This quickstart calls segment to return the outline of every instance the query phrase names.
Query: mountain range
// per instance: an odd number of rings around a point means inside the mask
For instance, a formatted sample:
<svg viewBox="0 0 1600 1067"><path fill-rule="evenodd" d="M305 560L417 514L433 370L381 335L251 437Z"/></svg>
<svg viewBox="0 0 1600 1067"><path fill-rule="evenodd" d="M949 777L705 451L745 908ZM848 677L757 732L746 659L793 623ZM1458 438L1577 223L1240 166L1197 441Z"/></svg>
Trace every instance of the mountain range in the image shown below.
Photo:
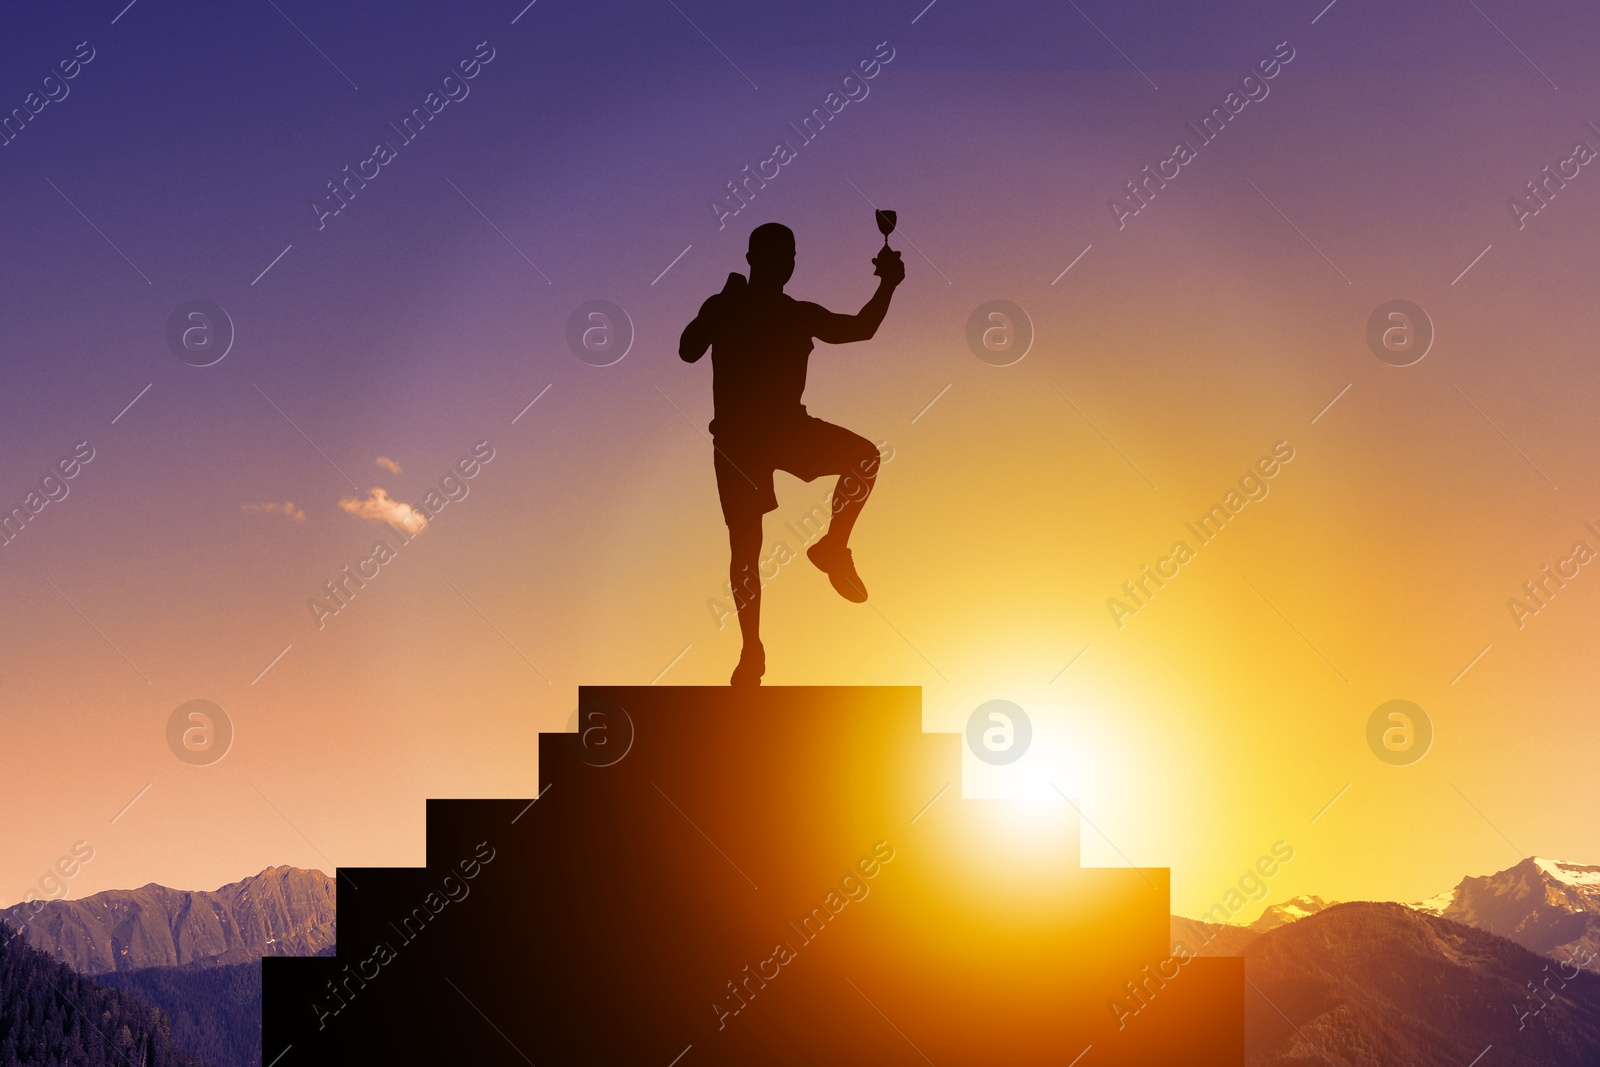
<svg viewBox="0 0 1600 1067"><path fill-rule="evenodd" d="M1194 954L1201 956L1237 956L1260 935L1322 911L1331 906L1319 896L1300 896L1267 907L1260 917L1248 924L1212 923L1174 915L1170 917L1170 937L1174 946L1181 944Z"/></svg>
<svg viewBox="0 0 1600 1067"><path fill-rule="evenodd" d="M1542 956L1600 974L1600 866L1528 856L1514 866L1489 875L1465 877L1454 889L1406 907L1502 936ZM1181 942L1198 955L1239 955L1260 935L1324 911L1333 905L1317 896L1300 896L1268 907L1257 919L1247 924L1220 924L1171 915L1171 936L1174 944Z"/></svg>
<svg viewBox="0 0 1600 1067"><path fill-rule="evenodd" d="M267 955L313 955L336 944L336 889L333 878L320 871L278 866L212 891L183 891L152 884L134 890L112 890L77 899L15 906L0 913L0 920L23 934L27 943L67 964L80 974L95 975L152 967L208 966L256 961Z"/></svg>
<svg viewBox="0 0 1600 1067"><path fill-rule="evenodd" d="M1448 892L1418 903L1327 903L1319 897L1298 897L1270 907L1250 924L1215 924L1172 915L1171 938L1199 955L1240 955L1246 960L1247 1067L1376 1067L1393 1064L1427 1067L1487 1063L1533 1067L1592 1067L1600 1062L1600 980L1596 954L1600 949L1600 866L1528 857L1510 868L1485 876L1469 876Z"/></svg>
<svg viewBox="0 0 1600 1067"><path fill-rule="evenodd" d="M1421 903L1330 903L1311 895L1272 905L1250 924L1216 924L1172 916L1172 937L1200 955L1238 955L1246 961L1247 1067L1467 1067L1592 1067L1600 1063L1600 975L1593 956L1600 944L1600 866L1530 858L1495 874L1465 878L1454 889ZM321 872L275 867L212 892L187 892L154 885L46 904L31 916L21 907L0 912L0 918L21 931L10 950L12 960L52 958L83 977L71 998L105 1011L108 995L144 1005L151 1052L170 1039L173 1056L187 1055L212 1067L260 1067L261 956L334 953L336 946L335 881ZM83 1060L64 1055L62 1065L102 1061L92 1048ZM0 1012L0 1047L10 1023Z"/></svg>
<svg viewBox="0 0 1600 1067"><path fill-rule="evenodd" d="M1563 972L1544 958L1503 937L1414 908L1392 903L1345 903L1260 935L1241 953L1246 962L1246 1067L1389 1067L1400 1064L1417 1067L1589 1067L1600 1062L1600 977L1573 968Z"/></svg>
<svg viewBox="0 0 1600 1067"><path fill-rule="evenodd" d="M1412 907L1505 937L1535 953L1600 972L1600 866L1529 857L1512 867L1489 876L1465 878L1452 890Z"/></svg>
<svg viewBox="0 0 1600 1067"><path fill-rule="evenodd" d="M79 899L19 905L0 912L0 949L9 945L9 960L42 974L40 959L80 977L77 986L55 983L89 1019L119 1003L139 1012L147 1035L136 1049L119 1044L106 1053L86 1037L52 1062L64 1067L126 1061L130 1052L176 1057L162 1062L201 1062L207 1067L261 1067L262 958L266 956L332 954L336 949L336 890L334 879L320 871L280 866L211 891L183 891L151 883L139 889L106 891ZM15 1021L0 1015L0 1067L33 1060L6 1061L4 1039ZM7 964L6 950L0 950L0 972ZM18 1032L23 1042L45 1040Z"/></svg>

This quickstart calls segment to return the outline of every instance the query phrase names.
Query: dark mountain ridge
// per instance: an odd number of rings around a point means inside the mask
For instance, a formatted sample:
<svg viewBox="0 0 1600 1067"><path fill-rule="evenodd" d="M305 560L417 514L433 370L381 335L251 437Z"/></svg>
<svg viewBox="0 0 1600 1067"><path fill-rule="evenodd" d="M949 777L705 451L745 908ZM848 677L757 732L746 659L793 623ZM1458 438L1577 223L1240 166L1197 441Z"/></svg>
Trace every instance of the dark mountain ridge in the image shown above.
<svg viewBox="0 0 1600 1067"><path fill-rule="evenodd" d="M1389 1067L1466 1067L1492 1046L1494 1067L1592 1067L1600 1062L1600 978L1574 966L1565 968L1500 936L1398 904L1346 902L1260 935L1245 950L1248 1067Z"/></svg>
<svg viewBox="0 0 1600 1067"><path fill-rule="evenodd" d="M30 946L15 932L0 926L0 1067L115 1067L129 1063L147 1067L201 1067L200 1062L176 1046L165 1014L127 993L105 988Z"/></svg>
<svg viewBox="0 0 1600 1067"><path fill-rule="evenodd" d="M170 1022L170 1031L175 1044L211 1067L262 1067L261 1026L262 971L260 961L223 965L149 968L95 976L96 983L126 992L165 1013Z"/></svg>

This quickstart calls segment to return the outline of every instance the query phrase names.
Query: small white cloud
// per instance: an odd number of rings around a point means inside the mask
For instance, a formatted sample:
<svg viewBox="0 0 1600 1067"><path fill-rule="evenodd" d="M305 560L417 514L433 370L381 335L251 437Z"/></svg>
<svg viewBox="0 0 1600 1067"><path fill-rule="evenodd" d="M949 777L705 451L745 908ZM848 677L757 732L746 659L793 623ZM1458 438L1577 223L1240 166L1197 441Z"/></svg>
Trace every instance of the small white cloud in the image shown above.
<svg viewBox="0 0 1600 1067"><path fill-rule="evenodd" d="M243 512L251 513L280 514L297 523L302 523L306 520L304 510L297 508L290 500L280 503L269 502L257 503L246 503L241 506Z"/></svg>
<svg viewBox="0 0 1600 1067"><path fill-rule="evenodd" d="M348 513L359 518L388 523L410 534L416 534L428 525L428 519L424 514L410 505L390 498L386 490L380 487L373 487L365 499L346 497L339 500L339 506Z"/></svg>
<svg viewBox="0 0 1600 1067"><path fill-rule="evenodd" d="M376 465L394 474L398 474L402 473L402 469L397 462L385 456L379 456L376 460Z"/></svg>

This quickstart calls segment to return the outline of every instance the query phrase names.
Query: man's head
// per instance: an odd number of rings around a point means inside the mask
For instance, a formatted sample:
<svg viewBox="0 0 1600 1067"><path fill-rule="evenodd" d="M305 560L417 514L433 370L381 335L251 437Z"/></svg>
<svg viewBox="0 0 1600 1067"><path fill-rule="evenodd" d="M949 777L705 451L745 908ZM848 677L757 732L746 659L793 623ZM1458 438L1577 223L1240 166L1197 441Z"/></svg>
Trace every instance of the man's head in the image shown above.
<svg viewBox="0 0 1600 1067"><path fill-rule="evenodd" d="M751 231L746 259L751 268L751 283L755 285L774 285L780 289L792 276L795 263L795 241L793 233L788 227L778 223L764 223Z"/></svg>

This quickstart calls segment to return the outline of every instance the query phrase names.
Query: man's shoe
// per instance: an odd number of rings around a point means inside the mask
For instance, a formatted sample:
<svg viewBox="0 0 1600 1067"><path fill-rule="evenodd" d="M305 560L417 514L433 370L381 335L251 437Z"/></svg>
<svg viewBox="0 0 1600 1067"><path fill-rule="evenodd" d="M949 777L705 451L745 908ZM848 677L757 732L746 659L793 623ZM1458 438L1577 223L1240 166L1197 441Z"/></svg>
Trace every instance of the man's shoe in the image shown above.
<svg viewBox="0 0 1600 1067"><path fill-rule="evenodd" d="M753 651L748 649L744 650L730 680L730 686L738 688L758 687L765 670L764 648L758 648Z"/></svg>
<svg viewBox="0 0 1600 1067"><path fill-rule="evenodd" d="M834 589L847 600L856 603L865 603L868 598L867 591L854 565L851 551L847 545L835 545L830 537L824 537L806 551L810 561L827 575Z"/></svg>

